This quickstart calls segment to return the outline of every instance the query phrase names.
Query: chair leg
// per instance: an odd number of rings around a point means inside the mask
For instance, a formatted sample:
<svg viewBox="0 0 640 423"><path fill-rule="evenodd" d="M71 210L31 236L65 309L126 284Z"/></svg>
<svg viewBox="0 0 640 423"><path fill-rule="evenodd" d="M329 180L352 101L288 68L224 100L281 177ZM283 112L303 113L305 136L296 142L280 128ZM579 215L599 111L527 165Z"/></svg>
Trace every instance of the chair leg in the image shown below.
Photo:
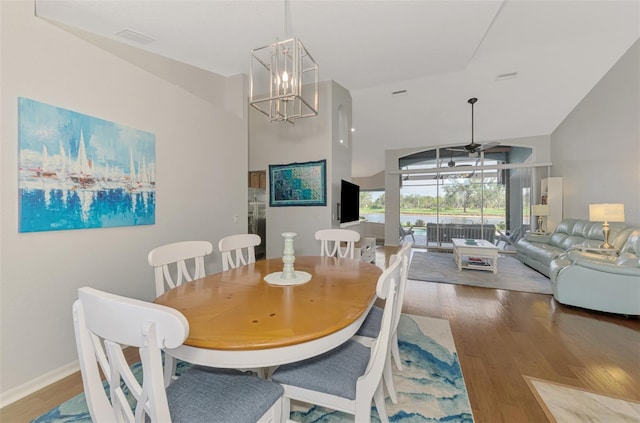
<svg viewBox="0 0 640 423"><path fill-rule="evenodd" d="M395 362L396 366L399 371L403 371L403 369L400 356L398 342L397 337L397 333L395 333L391 341L391 352Z"/></svg>
<svg viewBox="0 0 640 423"><path fill-rule="evenodd" d="M168 387L175 377L177 365L176 359L172 356L164 352L164 380L165 388Z"/></svg>
<svg viewBox="0 0 640 423"><path fill-rule="evenodd" d="M374 394L374 400L378 414L380 418L381 423L389 423L389 419L386 410L383 389L381 380L378 385ZM355 422L359 421L357 417Z"/></svg>
<svg viewBox="0 0 640 423"><path fill-rule="evenodd" d="M290 398L286 396L286 391L285 394L282 398L281 403L281 420L282 422L286 422L290 421L291 402Z"/></svg>
<svg viewBox="0 0 640 423"><path fill-rule="evenodd" d="M397 401L397 396L393 379L392 367L391 362L391 354L390 351L385 361L383 372L383 378L392 403L397 404L398 400Z"/></svg>

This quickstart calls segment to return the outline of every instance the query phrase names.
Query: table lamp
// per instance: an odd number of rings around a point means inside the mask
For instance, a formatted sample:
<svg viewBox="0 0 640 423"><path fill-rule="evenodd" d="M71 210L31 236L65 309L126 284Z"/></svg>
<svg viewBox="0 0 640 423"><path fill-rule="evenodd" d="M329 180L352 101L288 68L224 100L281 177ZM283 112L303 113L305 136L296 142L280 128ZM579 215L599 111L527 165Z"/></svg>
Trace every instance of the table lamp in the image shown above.
<svg viewBox="0 0 640 423"><path fill-rule="evenodd" d="M546 232L542 229L543 221L543 217L548 216L550 210L549 205L545 204L540 204L536 205L532 205L532 215L536 216L538 217L537 232L543 233Z"/></svg>
<svg viewBox="0 0 640 423"><path fill-rule="evenodd" d="M589 204L589 220L594 221L603 222L603 229L604 243L599 247L602 248L610 249L615 248L608 241L610 231L608 222L624 222L625 218L624 213L624 204Z"/></svg>

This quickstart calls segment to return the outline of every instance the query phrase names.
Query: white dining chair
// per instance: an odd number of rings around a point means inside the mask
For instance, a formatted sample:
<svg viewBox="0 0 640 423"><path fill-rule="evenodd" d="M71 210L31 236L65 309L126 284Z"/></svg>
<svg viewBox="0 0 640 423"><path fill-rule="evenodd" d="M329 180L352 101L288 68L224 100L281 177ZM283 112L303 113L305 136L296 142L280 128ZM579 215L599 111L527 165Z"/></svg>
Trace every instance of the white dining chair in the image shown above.
<svg viewBox="0 0 640 423"><path fill-rule="evenodd" d="M148 264L155 269L156 296L162 295L165 291L165 284L170 289L180 285L185 281L191 281L205 276L204 256L211 254L213 250L213 245L207 241L184 241L167 244L157 247L150 251L148 255ZM188 270L190 265L193 273Z"/></svg>
<svg viewBox="0 0 640 423"><path fill-rule="evenodd" d="M351 339L334 349L315 357L302 361L280 366L273 374L272 380L284 386L283 417L288 417L290 412L290 401L295 400L318 405L354 415L356 422L371 422L371 401L374 400L381 422L389 422L385 406L382 382L382 375L388 351L395 303L396 287L400 280L401 260L394 260L378 279L376 292L379 298L386 298L383 314L381 331L371 347L367 347Z"/></svg>
<svg viewBox="0 0 640 423"><path fill-rule="evenodd" d="M402 310L408 279L408 267L412 245L410 241L405 241L398 253L393 255L389 261L397 259L402 260L401 269L401 276L398 288L398 294L395 298L396 304L394 308L394 313L392 327L392 332L389 351L383 374L383 378L389 394L390 398L394 404L397 403L397 398L391 365L392 358L394 360L398 370L402 371L402 365L400 357L397 333L398 326ZM375 340L379 335L382 322L383 309L374 305L371 309L360 328L352 338L366 346L372 345Z"/></svg>
<svg viewBox="0 0 640 423"><path fill-rule="evenodd" d="M321 256L328 256L354 259L355 253L355 243L360 240L360 234L356 231L345 229L326 229L322 230L318 230L315 234L316 240L321 240ZM345 246L341 246L342 242L346 244Z"/></svg>
<svg viewBox="0 0 640 423"><path fill-rule="evenodd" d="M181 241L160 246L150 251L148 255L148 262L150 266L154 268L156 292L156 297L165 293L165 287L172 289L186 281L191 281L205 276L204 256L210 254L213 250L213 245L207 241ZM165 353L165 386L168 386L175 375L177 364L175 358ZM191 267L192 275L189 271L189 265Z"/></svg>
<svg viewBox="0 0 640 423"><path fill-rule="evenodd" d="M218 247L222 256L223 271L224 271L244 265L255 262L255 247L261 244L261 239L259 235L253 234L236 234L219 239Z"/></svg>
<svg viewBox="0 0 640 423"><path fill-rule="evenodd" d="M166 389L163 385L161 348L174 348L182 345L188 334L189 326L185 317L178 311L168 307L111 294L88 287L78 289L78 298L73 305L73 316L77 348L85 396L91 418L95 422L209 422L213 421L236 422L272 422L281 420L283 388L277 384L237 370L223 370L194 366L187 370ZM139 348L142 372L142 385L138 382L121 349L126 346ZM108 396L103 384L100 371L104 374L108 387Z"/></svg>

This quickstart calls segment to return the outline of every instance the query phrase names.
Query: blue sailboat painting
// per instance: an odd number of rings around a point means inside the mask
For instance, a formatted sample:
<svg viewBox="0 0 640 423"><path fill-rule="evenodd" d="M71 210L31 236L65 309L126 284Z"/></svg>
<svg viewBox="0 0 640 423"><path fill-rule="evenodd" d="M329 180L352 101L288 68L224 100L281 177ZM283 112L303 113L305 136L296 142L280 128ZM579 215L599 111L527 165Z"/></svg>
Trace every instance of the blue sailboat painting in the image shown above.
<svg viewBox="0 0 640 423"><path fill-rule="evenodd" d="M155 135L149 132L132 128L26 98L18 98L19 183L19 232L31 232L147 225L155 224L155 194L156 190Z"/></svg>

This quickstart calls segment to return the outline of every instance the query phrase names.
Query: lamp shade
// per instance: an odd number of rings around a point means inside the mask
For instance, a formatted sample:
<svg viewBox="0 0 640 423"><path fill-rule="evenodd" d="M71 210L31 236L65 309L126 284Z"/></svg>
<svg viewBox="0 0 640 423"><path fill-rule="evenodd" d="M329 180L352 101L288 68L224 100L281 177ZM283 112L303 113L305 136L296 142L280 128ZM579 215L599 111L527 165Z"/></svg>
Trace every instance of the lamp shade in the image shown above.
<svg viewBox="0 0 640 423"><path fill-rule="evenodd" d="M535 216L548 216L549 214L549 205L543 204L539 204L537 205L533 205L532 208L532 215Z"/></svg>
<svg viewBox="0 0 640 423"><path fill-rule="evenodd" d="M624 222L625 218L624 211L624 204L603 204L589 204L589 221L612 222Z"/></svg>

